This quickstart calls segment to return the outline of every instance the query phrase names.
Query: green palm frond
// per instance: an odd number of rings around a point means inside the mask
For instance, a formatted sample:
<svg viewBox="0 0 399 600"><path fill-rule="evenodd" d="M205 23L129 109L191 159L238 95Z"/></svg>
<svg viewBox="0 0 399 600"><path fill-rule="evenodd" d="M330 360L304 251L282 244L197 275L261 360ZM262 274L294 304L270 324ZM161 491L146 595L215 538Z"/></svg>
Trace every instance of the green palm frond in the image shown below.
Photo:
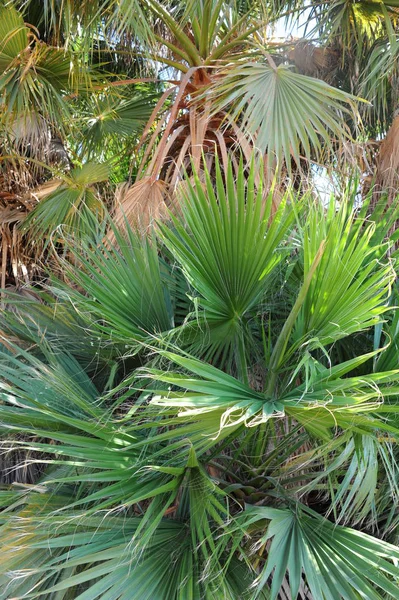
<svg viewBox="0 0 399 600"><path fill-rule="evenodd" d="M399 41L395 33L392 31L389 37L378 40L375 44L370 53L368 62L363 71L361 80L362 92L367 99L372 103L373 110L366 110L366 114L369 119L381 120L385 124L389 118L391 108L390 105L392 91L392 85L397 75L397 61L399 53Z"/></svg>
<svg viewBox="0 0 399 600"><path fill-rule="evenodd" d="M325 149L332 147L332 139L349 139L351 135L344 121L345 116L356 115L355 98L341 90L332 87L321 80L296 73L286 65L265 64L249 62L235 66L225 71L219 81L214 84L213 91L217 107L230 109L229 118L236 120L240 118L240 127L254 137L256 147L269 154L271 163L275 158L280 163L284 159L289 168L292 157L298 165L302 154L308 159L320 156Z"/></svg>
<svg viewBox="0 0 399 600"><path fill-rule="evenodd" d="M399 338L399 311L394 311L387 323L381 323L375 327L374 338L374 347L383 349L376 358L375 361L375 368L379 370L388 370L396 367L398 363L397 357ZM391 303L392 306L398 306L398 290L396 285L395 285L392 292Z"/></svg>
<svg viewBox="0 0 399 600"><path fill-rule="evenodd" d="M21 14L11 7L7 8L3 6L0 7L2 18L0 28L0 34L1 40L0 67L1 71L5 71L9 66L12 60L18 57L20 53L27 49L28 43L28 34L29 30L25 25Z"/></svg>
<svg viewBox="0 0 399 600"><path fill-rule="evenodd" d="M390 292L395 276L391 263L387 259L384 265L380 264L381 254L385 255L390 243L373 237L377 226L365 217L356 220L356 215L353 209L348 211L345 202L337 209L334 201L331 201L326 215L322 207L315 206L310 212L309 219L303 230L303 245L304 279L310 269L324 239L324 250L309 288L306 299L299 312L293 335L295 340L305 342L305 331L323 346L330 344L338 339L376 324L387 309ZM323 213L323 218L318 218L317 213Z"/></svg>
<svg viewBox="0 0 399 600"><path fill-rule="evenodd" d="M24 11L28 21L34 23L45 34L46 38L56 43L69 45L78 39L86 51L90 51L97 42L99 32L115 40L125 35L132 35L147 43L153 39L153 32L146 4L137 0L133 2L110 0L81 0L51 1L24 0L15 2L19 9ZM34 20L29 21L33 16Z"/></svg>
<svg viewBox="0 0 399 600"><path fill-rule="evenodd" d="M143 92L128 98L106 97L97 101L92 110L88 107L81 132L84 152L89 156L100 156L104 153L106 145L113 142L121 143L122 140L130 138L134 139L144 128L154 108L156 97L152 94L147 94Z"/></svg>
<svg viewBox="0 0 399 600"><path fill-rule="evenodd" d="M288 206L289 196L283 200L273 216L273 197L271 193L264 198L262 186L256 189L254 163L247 183L244 178L244 167L241 166L239 179L235 182L233 172L230 167L224 180L219 167L216 178L217 194L212 185L210 174L206 172L206 190L197 175L193 187L189 182L182 205L182 218L174 220L175 234L170 227L161 226L162 237L181 264L191 285L195 288L203 299L201 303L210 318L230 320L243 317L260 299L264 292L268 276L284 258L290 247L284 248L285 237L296 216ZM183 222L188 224L187 231L183 226ZM253 265L253 256L257 259ZM251 260L252 269L248 268Z"/></svg>
<svg viewBox="0 0 399 600"><path fill-rule="evenodd" d="M108 180L109 174L109 165L90 162L73 169L67 174L63 175L57 188L41 200L29 214L22 224L23 231L28 232L30 237L41 236L52 237L55 233L58 238L64 235L75 235L83 237L91 234L96 229L107 212L104 205L94 185ZM56 233L58 228L64 228L64 234Z"/></svg>
<svg viewBox="0 0 399 600"><path fill-rule="evenodd" d="M49 127L62 132L65 118L71 117L71 111L65 96L72 89L76 92L82 80L82 69L77 57L58 48L52 47L34 38L30 30L25 25L20 14L11 6L6 8L0 7L1 34L0 51L0 91L2 98L2 121L7 125L9 136L24 144L39 144L41 136L47 137ZM88 82L87 72L84 77Z"/></svg>
<svg viewBox="0 0 399 600"><path fill-rule="evenodd" d="M231 165L224 177L216 161L216 189L212 183L210 172L205 171L205 187L197 174L194 179L194 185L188 182L181 205L182 216L174 219L174 227L160 226L162 239L180 265L191 288L195 293L196 316L185 328L189 339L199 352L205 352L206 337L201 333L202 327L207 331L209 356L216 355L230 361L236 353L241 353L241 358L235 358L245 372L245 357L244 340L250 333L248 325L265 295L271 290L278 267L290 251L287 236L296 214L291 210L289 193L276 208L273 199L273 192L264 195L261 177L255 177L256 163L252 164L248 180L244 180L244 165L240 165L239 178L235 181Z"/></svg>
<svg viewBox="0 0 399 600"><path fill-rule="evenodd" d="M161 355L184 370L179 372L170 368L166 371L152 368L146 369L142 377L149 377L157 382L162 382L168 386L152 389L153 398L148 409L149 416L157 413L151 406L164 407L164 419L159 423L154 422L152 427L162 432L165 426L182 424L167 433L160 433L152 438L153 442L163 439L175 440L177 446L184 446L182 435L190 439L197 451L210 448L230 434L236 436L245 428L258 427L272 419L282 419L286 415L291 416L314 436L323 440L330 439L336 426L366 434L384 431L396 436L398 432L396 419L398 410L395 399L398 394L399 371L351 378L340 377L340 364L330 372L327 368L311 381L280 394L277 389L270 389L271 376L267 382L267 392L257 392L220 370L194 358L159 350ZM384 397L387 402L391 396L395 400L387 407L382 403Z"/></svg>
<svg viewBox="0 0 399 600"><path fill-rule="evenodd" d="M237 560L233 560L224 574L224 581L216 580L212 583L199 580L201 564L193 541L188 533L187 524L179 520L163 519L152 536L144 554L136 561L132 543L141 525L140 517L109 515L105 520L102 516L88 517L84 512L69 514L64 523L60 525L58 517L50 512L40 516L42 502L46 501L48 509L57 509L69 496L58 497L48 493L32 494L25 500L24 534L19 528L16 521L3 527L0 534L3 540L8 535L7 546L11 548L17 536L21 539L21 550L13 562L15 567L20 565L22 577L12 579L6 576L1 577L2 590L0 598L4 600L11 594L29 598L43 598L49 593L59 598L70 597L81 600L101 598L105 600L117 597L121 600L151 600L158 597L167 600L195 598L203 598L207 600L234 600L242 595L251 579L250 570ZM34 573L30 579L25 579L24 574L32 565ZM37 526L44 520L45 527L39 533ZM33 542L29 539L32 531L36 532ZM6 565L12 567L12 563L6 560ZM52 531L51 540L47 538Z"/></svg>
<svg viewBox="0 0 399 600"><path fill-rule="evenodd" d="M371 520L377 523L377 512L378 498L377 496L381 477L385 478L389 485L393 496L397 495L397 478L398 466L393 458L393 447L389 439L381 435L378 441L371 436L356 436L346 446L345 451L353 454L345 473L344 477L340 476L336 484L337 492L334 499L332 510L337 508L336 521L343 523L350 523L355 524L365 520L367 516L371 515Z"/></svg>
<svg viewBox="0 0 399 600"><path fill-rule="evenodd" d="M68 276L84 293L75 290L70 297L83 314L89 314L91 323L96 323L94 330L103 331L107 336L112 328L114 341L126 344L128 348L136 347L138 340L142 340L149 336L167 331L173 327L173 314L170 296L167 285L162 275L162 267L155 238L142 238L128 227L126 238L115 227L111 227L114 240L106 239L95 245L91 239L85 239L78 249L70 244L70 249L76 259L76 265L64 263Z"/></svg>
<svg viewBox="0 0 399 600"><path fill-rule="evenodd" d="M44 343L54 351L70 354L76 358L81 366L89 373L94 376L108 376L109 372L124 352L124 348L115 345L103 344L100 334L89 336L90 317L87 313L84 317L75 310L71 302L61 294L58 298L50 293L41 293L29 298L8 291L4 296L4 301L7 306L7 310L0 314L1 329L7 337L19 340L19 344L29 344L33 353L35 346L39 354Z"/></svg>
<svg viewBox="0 0 399 600"><path fill-rule="evenodd" d="M361 51L370 46L377 37L382 34L384 27L384 21L386 13L385 5L389 5L389 2L385 2L377 3L365 1L357 2L347 2L340 0L336 0L328 6L322 7L321 11L315 11L316 23L312 33L320 32L324 39L331 41L339 37L343 48L344 53L352 51L354 39L356 43L357 58L361 58Z"/></svg>
<svg viewBox="0 0 399 600"><path fill-rule="evenodd" d="M376 600L399 597L397 584L399 572L396 562L399 556L397 547L376 539L362 532L338 526L323 518L313 511L303 506L299 505L288 509L248 506L238 519L239 537L250 531L252 536L256 531L260 536L255 548L261 549L265 556L266 562L256 582L259 590L266 586L270 577L271 587L270 600L277 599L285 574L289 573L289 585L292 598L297 598L303 575L313 598L331 600L356 600L360 597ZM269 541L270 545L266 553L264 549Z"/></svg>

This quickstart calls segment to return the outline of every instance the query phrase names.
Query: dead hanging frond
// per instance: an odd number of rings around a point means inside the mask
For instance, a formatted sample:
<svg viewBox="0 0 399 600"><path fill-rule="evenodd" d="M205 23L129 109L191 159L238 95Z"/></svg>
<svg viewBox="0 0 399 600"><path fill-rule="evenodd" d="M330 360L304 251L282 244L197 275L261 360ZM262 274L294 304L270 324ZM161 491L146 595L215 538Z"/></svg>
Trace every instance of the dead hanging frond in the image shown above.
<svg viewBox="0 0 399 600"><path fill-rule="evenodd" d="M332 165L327 168L331 181L336 180L344 189L348 182L356 180L358 187L358 193L361 197L365 198L375 182L375 166L377 159L380 143L374 139L369 139L365 141L348 141L341 143L336 152L336 164Z"/></svg>
<svg viewBox="0 0 399 600"><path fill-rule="evenodd" d="M23 199L17 194L1 189L1 177L0 180L0 266L1 270L0 281L0 286L2 290L11 284L16 285L28 283L38 273L36 249L34 252L30 251L23 242L22 235L18 227L32 209L33 205L27 198ZM35 248L37 249L40 244L40 241ZM4 292L0 292L2 297Z"/></svg>
<svg viewBox="0 0 399 600"><path fill-rule="evenodd" d="M117 226L123 227L126 222L142 231L147 229L152 221L166 217L170 208L177 202L177 191L186 172L190 175L192 166L198 171L206 167L209 171L213 171L216 154L221 158L222 165L226 167L230 156L237 155L235 162L238 169L239 156L243 153L246 158L251 158L253 148L235 123L229 124L226 120L226 114L223 110L215 114L212 110L212 102L201 94L211 82L212 75L211 70L204 68L190 68L178 84L163 94L153 112L141 138L137 150L144 148L143 158L139 167L136 182L130 187L122 185L116 194L114 219ZM154 127L154 120L158 114L159 119Z"/></svg>
<svg viewBox="0 0 399 600"><path fill-rule="evenodd" d="M41 200L55 191L62 184L62 180L54 178L42 184L28 192L25 196L25 199L33 199L37 201L37 202Z"/></svg>
<svg viewBox="0 0 399 600"><path fill-rule="evenodd" d="M377 161L376 182L374 193L376 202L382 194L386 194L389 203L399 194L399 115L397 115L394 120L385 138L380 145Z"/></svg>
<svg viewBox="0 0 399 600"><path fill-rule="evenodd" d="M76 237L89 235L104 218L106 209L100 193L100 185L108 179L109 169L107 164L87 163L81 167L74 168L70 171L30 189L19 191L7 189L6 181L3 177L3 190L0 195L1 287L31 282L36 276L43 272L43 259L48 264L55 246L57 251L62 249L62 238L64 231Z"/></svg>
<svg viewBox="0 0 399 600"><path fill-rule="evenodd" d="M299 40L289 52L288 55L288 59L295 64L297 68L302 74L312 76L319 76L325 72L328 69L335 69L339 60L339 56L337 52L331 48L318 46L306 40Z"/></svg>
<svg viewBox="0 0 399 600"><path fill-rule="evenodd" d="M123 229L126 223L135 228L143 232L147 229L154 220L162 219L166 217L171 203L171 198L169 197L167 184L161 180L157 180L150 176L148 176L136 181L131 187L127 184L122 184L117 190L115 196L115 208L113 219L116 226ZM110 232L110 239L113 238L113 232Z"/></svg>

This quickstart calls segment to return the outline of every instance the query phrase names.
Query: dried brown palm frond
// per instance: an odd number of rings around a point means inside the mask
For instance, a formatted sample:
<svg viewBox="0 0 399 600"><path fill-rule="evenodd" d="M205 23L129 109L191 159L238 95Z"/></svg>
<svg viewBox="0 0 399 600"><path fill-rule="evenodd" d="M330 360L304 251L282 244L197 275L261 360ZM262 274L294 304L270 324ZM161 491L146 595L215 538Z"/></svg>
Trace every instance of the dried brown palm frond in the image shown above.
<svg viewBox="0 0 399 600"><path fill-rule="evenodd" d="M31 190L26 194L24 199L33 204L35 200L38 202L55 191L61 185L62 181L61 179L54 178L42 184Z"/></svg>
<svg viewBox="0 0 399 600"><path fill-rule="evenodd" d="M150 7L163 26L154 35L159 46L151 56L174 71L177 79L169 82L171 86L159 100L145 128L137 149L142 155L136 179L148 178L145 185L135 184L133 196L143 202L145 214L150 201L154 200L153 187L149 182L162 182L169 199L173 197L185 171L190 175L192 164L197 171L205 167L212 173L215 156L218 155L224 170L229 159L236 170L241 156L247 161L251 161L255 150L260 150L270 183L275 170L285 165L290 175L292 158L298 167L303 154L309 161L312 155L319 155L325 146L331 146L330 133L336 138L347 138L350 132L343 122L342 116L354 111L353 98L321 81L296 73L285 64L287 56L274 51L275 61L266 51L273 52L273 42L269 46L264 29L265 23L231 11L224 12L220 3L188 3L183 16L176 11L167 11L162 3L154 2ZM302 55L306 57L306 69L326 69L333 54L310 44L302 44ZM117 221L123 219L117 208ZM300 42L294 54L298 57Z"/></svg>
<svg viewBox="0 0 399 600"><path fill-rule="evenodd" d="M0 177L0 260L1 270L0 287L3 289L10 284L15 285L26 283L32 279L38 271L37 258L36 253L31 253L23 242L22 235L17 227L34 207L35 201L30 195L18 193L18 191L11 191L6 183L4 177Z"/></svg>
<svg viewBox="0 0 399 600"><path fill-rule="evenodd" d="M163 181L150 176L146 176L138 180L131 186L125 183L118 187L115 196L115 209L113 217L114 222L117 227L123 228L126 222L136 227L141 231L145 231L150 225L155 220L164 218L168 212L168 207L171 203L168 194L168 185ZM109 232L110 240L114 240L113 232Z"/></svg>
<svg viewBox="0 0 399 600"><path fill-rule="evenodd" d="M399 114L394 119L394 120L384 140L381 142L377 160L376 179L374 194L376 202L382 193L387 195L388 202L392 201L399 194Z"/></svg>
<svg viewBox="0 0 399 600"><path fill-rule="evenodd" d="M0 178L0 265L1 269L0 282L0 287L3 291L5 287L14 286L18 287L30 282L38 276L43 270L40 261L45 241L36 236L34 245L28 244L21 228L22 223L38 204L43 199L55 191L63 181L56 179L52 179L31 189L27 188L27 182L31 183L30 172L25 179L15 181L10 191L9 181L14 171L10 171L6 177Z"/></svg>
<svg viewBox="0 0 399 600"><path fill-rule="evenodd" d="M342 166L352 170L356 167L363 176L373 175L375 164L380 143L374 139L369 139L365 141L347 142L340 145L339 149L337 151L338 161Z"/></svg>
<svg viewBox="0 0 399 600"><path fill-rule="evenodd" d="M322 47L306 40L298 40L293 47L288 53L288 59L293 62L299 71L305 75L316 76L320 76L328 69L330 70L336 67L340 57L337 51L327 46Z"/></svg>

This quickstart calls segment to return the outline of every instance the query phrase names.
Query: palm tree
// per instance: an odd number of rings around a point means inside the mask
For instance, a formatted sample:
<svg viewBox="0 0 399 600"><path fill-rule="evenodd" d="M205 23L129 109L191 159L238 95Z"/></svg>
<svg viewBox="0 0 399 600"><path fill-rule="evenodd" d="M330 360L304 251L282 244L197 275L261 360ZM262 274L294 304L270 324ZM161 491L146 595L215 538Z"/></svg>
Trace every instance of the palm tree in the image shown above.
<svg viewBox="0 0 399 600"><path fill-rule="evenodd" d="M300 72L319 77L330 84L366 100L367 104L360 105L363 127L355 136L355 144L351 143L344 153L344 162L350 160L364 177L367 190L373 183L376 198L386 193L391 201L397 194L399 183L397 177L398 154L397 149L397 133L399 125L397 118L398 36L397 1L389 0L379 3L368 3L360 1L342 2L339 0L327 3L281 2L275 8L293 25L302 24L303 39L288 41L292 49L288 57ZM334 168L340 168L339 161Z"/></svg>
<svg viewBox="0 0 399 600"><path fill-rule="evenodd" d="M19 264L14 241L20 231L56 255L47 281L18 293L2 290L5 309L0 312L1 346L0 420L4 473L0 490L0 536L5 549L0 564L0 599L33 598L96 600L270 599L345 600L399 598L397 419L399 390L396 258L398 207L370 192L358 207L356 179L325 206L306 189L312 163L326 164L346 175L351 155L372 136L384 136L392 117L394 93L386 100L383 90L394 89L395 12L391 5L274 3L207 0L182 4L155 0L64 1L47 3L17 2L0 7L1 139L5 209L10 208L13 192L17 213L3 219L2 288L9 268ZM298 20L306 8L313 40L276 42L266 28L282 14ZM355 100L358 95L375 100L374 108L365 105L361 130ZM109 197L120 182L113 221L108 215ZM14 228L24 205L29 213L19 229ZM58 158L50 159L50 139L59 147Z"/></svg>
<svg viewBox="0 0 399 600"><path fill-rule="evenodd" d="M38 97L30 78L3 99L12 122L24 123L24 131L32 131L31 124L43 123L42 139L47 143L49 129L70 150L68 159L74 163L94 159L124 165L128 155L133 156L128 181L135 180L132 188L119 195L117 222L122 224L126 217L136 219L164 212L164 202L170 204L184 169L190 168L190 156L198 169L203 155L209 169L216 153L221 156L226 167L227 156L239 146L249 161L254 147L268 158L264 161L270 179L277 168L296 169L303 160L319 159L340 140L350 137L350 130L342 118L356 120L356 108L352 96L319 80L294 72L287 63L287 52L270 40L265 29L270 16L265 7L254 5L250 10L241 3L208 0L188 3L184 9L177 3L166 3L155 0L120 2L109 0L105 2L64 2L44 3L41 11L37 11L38 3L15 2L15 7L23 10L30 27L23 25L23 16L7 4L2 16L5 61L0 67L7 82L10 73L17 82L20 71L14 69L14 60L24 69L29 56L29 69L37 71L36 56L57 53L64 72L56 90L52 89L53 82L45 79L41 82L42 95ZM142 90L132 98L128 83L152 80L158 68L158 89ZM48 164L48 152L39 154L40 145L38 136L31 141L25 140L33 157ZM10 57L7 52L7 40L13 40L15 31L25 32ZM142 127L145 131L139 144L131 144ZM54 215L54 230L60 223L61 212ZM122 136L128 141L120 147L116 143ZM10 129L9 117L4 126ZM155 97L161 86L163 93Z"/></svg>
<svg viewBox="0 0 399 600"><path fill-rule="evenodd" d="M154 84L151 89L142 86L132 94L130 85L119 86L120 77L93 65L94 56L89 53L73 29L73 25L84 25L84 4L80 5L81 12L78 20L70 23L73 39L67 36L67 22L60 29L58 21L43 19L43 11L38 15L33 6L22 5L28 12L22 14L11 2L0 3L0 80L1 102L0 132L1 272L1 288L7 284L25 282L37 274L42 275L39 258L57 227L62 224L79 230L82 224L76 213L83 210L101 220L106 205L93 185L105 180L123 178L129 170L129 157L137 141L137 137L152 112L158 92ZM32 245L22 238L19 225L29 216L22 229L31 233ZM57 28L58 35L51 29L50 24Z"/></svg>
<svg viewBox="0 0 399 600"><path fill-rule="evenodd" d="M217 159L204 180L194 167L185 184L180 213L141 236L127 226L123 236L113 224L114 244L96 232L79 242L64 240L73 258L63 260L64 281L53 279L50 287L26 299L8 294L9 310L1 315L3 337L0 417L4 451L28 450L26 464L41 464L45 473L32 485L5 486L0 492L2 553L0 598L130 599L241 598L375 599L398 598L397 493L398 394L396 285L391 240L385 241L399 210L380 202L370 217L369 201L356 210L356 189L348 191L337 209L335 197L327 209L306 196L301 200L288 190L276 210L273 206L273 192L263 193L255 159L248 174L243 159L238 168L230 161L225 171Z"/></svg>
<svg viewBox="0 0 399 600"><path fill-rule="evenodd" d="M173 200L184 169L190 169L191 156L199 169L203 155L209 169L217 152L224 162L239 146L249 160L255 147L263 156L270 181L277 168L289 176L299 169L298 185L302 185L311 172L311 163L323 163L346 176L349 157L363 173L374 174L375 138L385 135L395 113L396 17L394 1L366 7L361 3L275 3L272 7L263 2L251 3L215 0L188 3L183 9L178 3L154 0L79 2L24 2L13 2L31 26L23 26L23 17L6 2L2 17L3 59L5 120L2 136L5 155L14 140L25 159L16 163L23 166L23 193L19 189L16 209L24 213L32 206L25 194L55 170L42 172L39 182L26 168L26 152L51 167L50 156L60 156L47 147L52 137L62 149L62 171L72 163L77 167L88 160L111 162L113 182L127 179L134 187L125 186L117 194L115 221L122 225L125 219L147 223L149 217L162 215ZM377 181L380 190L395 189L395 125L381 148L377 162ZM270 28L283 14L292 22L306 22L312 42L300 40L277 43L270 35ZM39 96L31 83L33 78L23 76L23 85L17 86L18 75L27 63L31 70L51 56L48 69L43 67ZM362 106L364 127L360 128L353 96L362 96L374 104ZM157 89L133 91L128 82L158 80ZM6 200L15 183L15 167L4 170ZM6 46L15 41L13 31L18 31L18 42L9 54ZM53 229L59 226L63 211L54 214ZM54 68L62 69L53 79L47 75ZM145 130L138 145L136 135Z"/></svg>

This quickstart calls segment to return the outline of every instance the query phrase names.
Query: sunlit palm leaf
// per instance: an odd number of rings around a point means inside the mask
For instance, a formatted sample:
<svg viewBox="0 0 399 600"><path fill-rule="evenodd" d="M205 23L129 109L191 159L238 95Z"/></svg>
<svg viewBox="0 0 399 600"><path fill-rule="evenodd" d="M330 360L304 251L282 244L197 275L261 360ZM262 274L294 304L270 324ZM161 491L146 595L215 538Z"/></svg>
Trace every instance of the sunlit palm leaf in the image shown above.
<svg viewBox="0 0 399 600"><path fill-rule="evenodd" d="M261 151L269 153L271 162L276 159L280 164L283 158L290 169L291 157L299 164L301 154L310 159L313 155L318 156L328 148L332 148L332 138L343 139L350 137L349 131L344 122L344 116L356 114L353 97L338 89L332 87L320 80L295 73L286 65L274 65L258 63L247 63L227 69L212 90L217 104L221 109L229 107L231 118L240 120L240 127L255 137L255 144Z"/></svg>
<svg viewBox="0 0 399 600"><path fill-rule="evenodd" d="M388 401L391 396L396 397L398 393L399 371L354 378L339 378L339 366L329 373L327 369L315 380L279 395L276 389L265 393L255 392L234 378L205 363L187 356L161 351L161 355L184 369L183 373L172 370L164 372L152 368L145 370L145 376L185 391L173 391L167 388L156 389L151 404L167 408L164 415L172 419L171 424L181 421L186 437L193 436L193 443L206 447L245 427L257 427L273 418L282 418L286 414L291 415L314 435L323 439L331 437L331 431L338 425L364 433L375 432L379 429L388 431L397 437L398 431L395 420L398 410L396 404L385 406L383 402L384 397ZM202 419L208 434L208 439L197 440L197 426L195 422ZM181 434L178 428L167 437L179 439ZM385 412L392 415L392 419L384 417ZM376 418L373 413L381 413L381 419ZM178 416L177 421L173 421L173 416ZM149 414L155 412L149 408ZM167 424L167 418L161 425Z"/></svg>
<svg viewBox="0 0 399 600"><path fill-rule="evenodd" d="M303 230L303 245L304 277L310 269L321 242L325 240L323 255L316 270L305 301L298 316L294 331L294 339L305 341L303 335L305 330L313 335L316 343L324 345L329 344L338 339L376 324L387 309L391 286L395 276L388 259L383 266L379 260L387 252L388 246L376 236L373 241L375 223L368 224L366 218L353 221L356 216L343 202L337 211L335 203L331 201L327 215L321 207L314 207L310 212L309 219ZM320 220L315 213L322 212L324 217ZM334 262L334 273L330 271Z"/></svg>

